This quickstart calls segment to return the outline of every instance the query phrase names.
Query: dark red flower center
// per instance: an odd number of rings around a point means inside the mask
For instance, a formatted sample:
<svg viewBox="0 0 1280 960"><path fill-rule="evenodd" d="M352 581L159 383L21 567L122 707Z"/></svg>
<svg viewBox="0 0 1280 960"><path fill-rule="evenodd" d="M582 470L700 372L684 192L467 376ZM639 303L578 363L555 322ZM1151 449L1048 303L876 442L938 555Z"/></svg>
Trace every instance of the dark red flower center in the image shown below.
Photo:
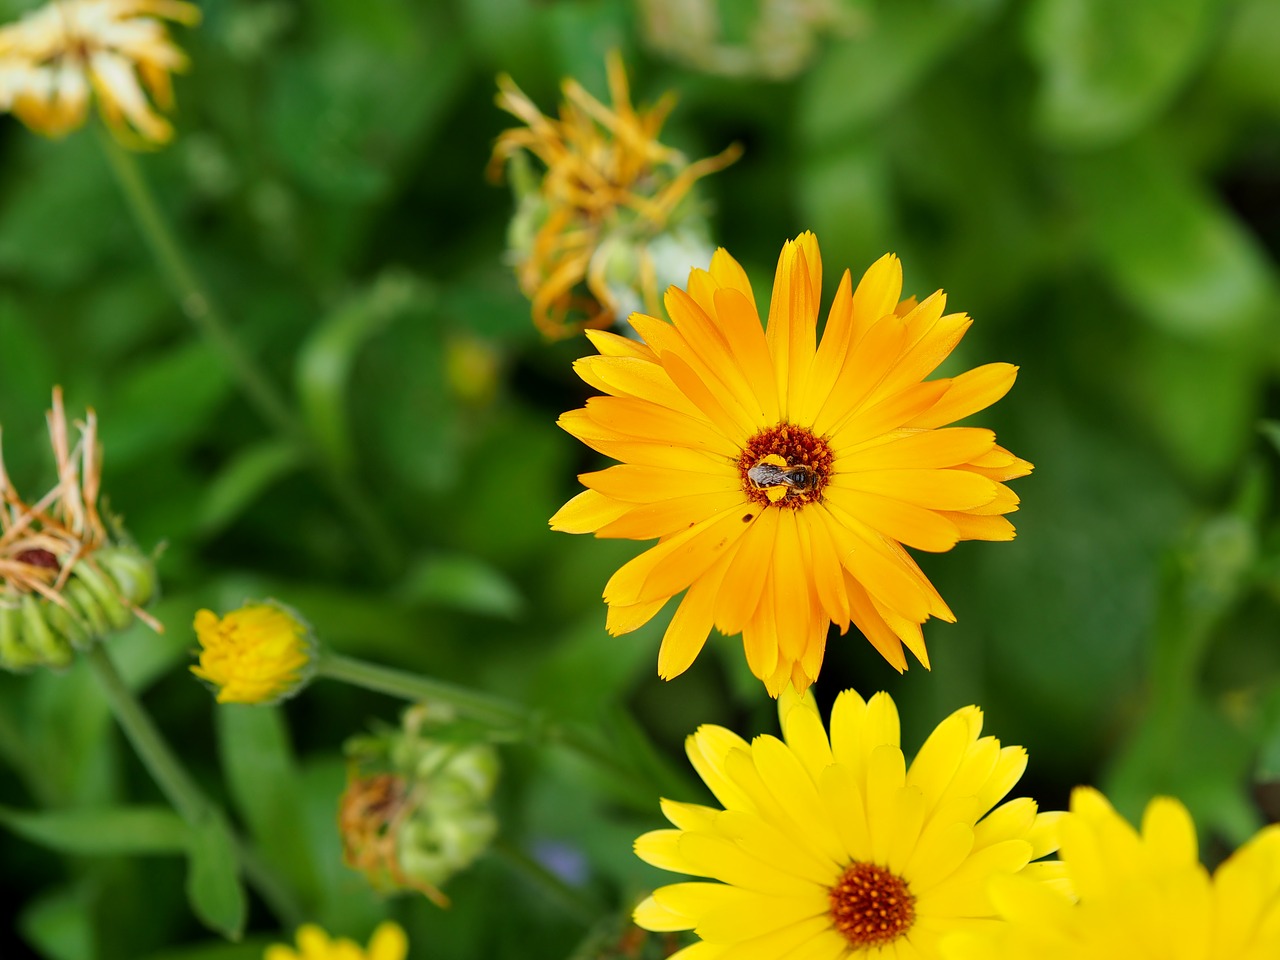
<svg viewBox="0 0 1280 960"><path fill-rule="evenodd" d="M915 898L902 878L882 867L871 863L855 862L848 866L837 882L829 891L830 913L836 928L854 948L871 948L883 946L904 935L915 921Z"/></svg>

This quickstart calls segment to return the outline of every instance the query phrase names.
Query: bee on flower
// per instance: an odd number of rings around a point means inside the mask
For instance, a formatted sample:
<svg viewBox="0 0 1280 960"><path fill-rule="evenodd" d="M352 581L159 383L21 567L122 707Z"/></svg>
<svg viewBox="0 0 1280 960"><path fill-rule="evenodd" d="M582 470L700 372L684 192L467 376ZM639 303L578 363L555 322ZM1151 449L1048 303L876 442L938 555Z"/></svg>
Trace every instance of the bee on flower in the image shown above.
<svg viewBox="0 0 1280 960"><path fill-rule="evenodd" d="M949 378L925 380L958 344L972 321L962 313L945 313L945 294L903 300L901 263L891 254L873 264L855 288L848 270L842 276L820 343L816 332L823 271L817 239L809 232L783 246L764 330L751 287L741 266L722 248L711 259L710 270L693 269L685 288L668 289L665 304L673 323L636 313L629 320L640 341L600 330L587 333L600 354L575 362L581 379L604 393L560 418L563 429L620 464L579 476L586 489L550 518L553 530L659 542L615 571L604 588L608 630L616 636L642 627L672 598L683 593L658 653L658 673L668 679L690 667L714 626L727 636L741 634L748 665L775 698L789 682L802 691L818 677L830 623L845 633L852 624L900 672L908 667L904 647L928 668L922 624L932 616L952 622L956 617L905 548L943 553L962 540L1012 540L1015 530L1006 517L1020 502L1005 482L1029 474L1033 466L998 445L990 429L947 426L997 402L1014 384L1016 366L992 363Z"/></svg>
<svg viewBox="0 0 1280 960"><path fill-rule="evenodd" d="M182 0L55 0L0 29L0 109L9 110L35 132L55 137L64 135L85 124L90 100L94 98L108 127L120 141L135 147L162 145L172 138L173 128L161 112L173 109L172 74L187 69L187 55L170 39L164 20L193 25L200 20L199 8Z"/></svg>
<svg viewBox="0 0 1280 960"><path fill-rule="evenodd" d="M583 328L605 328L635 308L657 312L659 292L669 269L683 270L709 248L703 216L687 199L695 181L734 162L742 152L736 143L716 156L690 163L681 153L656 139L676 100L670 92L649 108L634 108L622 59L615 50L606 61L612 108L600 102L573 79L564 80L560 118L546 117L506 74L498 77L497 105L525 124L503 132L496 141L489 171L495 180L508 163L519 204L510 232L520 289L531 299L534 324L549 338L565 337ZM528 153L546 168L536 184L524 162Z"/></svg>
<svg viewBox="0 0 1280 960"><path fill-rule="evenodd" d="M77 423L79 438L73 443L69 432L60 388L55 388L47 421L57 475L56 485L36 501L24 500L10 480L0 452L0 669L20 671L40 666L63 667L71 662L74 650L85 650L138 618L159 632L162 625L140 608L155 594L156 581L153 561L132 545L114 522L110 529L99 508L102 455L94 410L87 410L85 420Z"/></svg>

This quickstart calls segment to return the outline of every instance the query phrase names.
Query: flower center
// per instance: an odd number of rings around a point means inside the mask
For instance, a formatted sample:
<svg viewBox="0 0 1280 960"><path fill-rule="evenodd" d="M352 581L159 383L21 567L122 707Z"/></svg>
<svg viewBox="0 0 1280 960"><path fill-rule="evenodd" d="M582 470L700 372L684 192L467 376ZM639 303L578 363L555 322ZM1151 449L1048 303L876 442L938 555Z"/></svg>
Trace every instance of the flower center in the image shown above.
<svg viewBox="0 0 1280 960"><path fill-rule="evenodd" d="M834 457L826 440L801 427L782 423L759 433L748 441L738 459L743 488L749 499L763 506L778 504L796 508L822 499L822 491L831 476Z"/></svg>
<svg viewBox="0 0 1280 960"><path fill-rule="evenodd" d="M60 569L60 564L57 557L52 552L42 548L29 548L20 551L13 556L16 561L32 566L56 571Z"/></svg>
<svg viewBox="0 0 1280 960"><path fill-rule="evenodd" d="M848 866L837 882L829 891L830 913L836 928L854 948L883 946L904 935L915 921L915 899L904 880L886 869L870 863L854 862Z"/></svg>

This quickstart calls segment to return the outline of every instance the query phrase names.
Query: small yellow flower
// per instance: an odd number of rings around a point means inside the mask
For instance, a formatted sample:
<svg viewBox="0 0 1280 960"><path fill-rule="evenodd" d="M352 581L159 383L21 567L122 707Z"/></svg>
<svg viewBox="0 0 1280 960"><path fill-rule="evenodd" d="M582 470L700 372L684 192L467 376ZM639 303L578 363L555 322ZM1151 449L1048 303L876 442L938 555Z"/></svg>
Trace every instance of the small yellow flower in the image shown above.
<svg viewBox="0 0 1280 960"><path fill-rule="evenodd" d="M658 673L668 679L690 667L714 627L727 636L741 634L748 665L774 697L790 682L800 691L819 676L830 625L856 627L898 672L907 669L906 648L928 668L922 625L930 616L953 622L954 614L904 547L944 553L963 540L1012 540L1015 527L1005 518L1020 502L1005 482L1031 473L1032 465L999 446L988 428L947 426L998 401L1014 384L1016 366L991 363L949 378L926 379L959 343L972 322L964 313L947 313L945 293L902 300L902 264L890 253L871 266L856 286L844 270L820 339L817 334L823 270L817 239L809 232L783 246L764 328L744 269L723 248L665 297L671 322L637 313L629 319L640 341L601 331L587 334L601 354L576 361L578 375L604 393L560 418L563 429L620 464L578 477L587 488L550 519L553 530L659 542L618 569L604 587L609 633L634 631L683 592L658 654Z"/></svg>
<svg viewBox="0 0 1280 960"><path fill-rule="evenodd" d="M320 927L310 924L300 927L296 935L297 949L282 945L269 946L264 954L264 960L404 960L408 955L408 941L404 930L396 923L388 921L379 925L371 937L367 950L360 948L358 944L348 939L333 939Z"/></svg>
<svg viewBox="0 0 1280 960"><path fill-rule="evenodd" d="M1031 863L1055 849L1054 814L1039 814L1032 799L1002 801L1026 769L1026 751L980 735L983 715L974 705L957 711L937 726L908 767L899 743L899 717L891 697L881 692L865 702L851 689L836 698L828 737L814 703L788 689L778 702L784 739L759 735L750 744L724 728L703 725L686 743L690 760L724 809L663 800L663 812L676 828L651 832L636 840L636 854L654 866L720 882L683 882L659 888L635 910L636 923L653 931L693 930L702 940L676 955L687 960L742 958L853 960L936 960L943 935L989 925L996 912L985 890L991 877L1019 874L1036 884L1055 882L1057 864Z"/></svg>
<svg viewBox="0 0 1280 960"><path fill-rule="evenodd" d="M199 610L195 617L194 626L200 646L199 664L190 668L192 673L216 687L218 703L272 703L296 693L308 681L313 664L315 645L309 627L290 609L274 601L250 603L220 618L210 610Z"/></svg>
<svg viewBox="0 0 1280 960"><path fill-rule="evenodd" d="M128 542L117 521L100 513L102 447L98 440L95 411L88 410L84 421L75 423L80 435L73 444L59 388L55 388L47 421L58 479L53 488L36 501L26 501L11 484L0 453L0 669L19 671L38 666L61 667L70 663L75 649L85 649L138 618L159 633L162 625L140 608L155 595L156 581L153 561Z"/></svg>
<svg viewBox="0 0 1280 960"><path fill-rule="evenodd" d="M503 132L496 141L489 174L496 178L507 161L527 151L547 168L538 191L523 197L513 230L521 290L531 299L534 323L548 337L563 337L583 328L608 327L619 314L618 286L637 291L641 307L657 310L659 270L652 249L661 234L676 249L693 242L686 232L698 232L688 216L677 209L697 180L736 161L742 149L735 144L716 156L689 164L682 154L656 139L676 99L670 92L649 109L632 107L626 73L616 50L606 60L612 108L601 103L572 79L565 80L559 120L545 116L506 74L499 77L497 105L526 124ZM625 276L620 286L611 273Z"/></svg>
<svg viewBox="0 0 1280 960"><path fill-rule="evenodd" d="M1210 874L1199 862L1194 824L1183 804L1165 796L1148 803L1140 833L1130 826L1098 791L1083 786L1073 792L1069 811L1059 822L1060 855L1066 883L1058 888L1026 884L1018 878L1001 878L992 884L991 896L1006 923L943 941L946 960L1272 960L1280 956L1280 824L1263 829Z"/></svg>
<svg viewBox="0 0 1280 960"><path fill-rule="evenodd" d="M181 0L56 0L0 30L0 109L9 109L31 129L50 136L62 136L85 123L91 93L96 93L99 109L112 132L125 143L137 146L163 144L172 137L172 126L152 105L168 111L173 107L172 74L187 68L187 56L170 39L162 19L193 25L201 19L198 7Z"/></svg>

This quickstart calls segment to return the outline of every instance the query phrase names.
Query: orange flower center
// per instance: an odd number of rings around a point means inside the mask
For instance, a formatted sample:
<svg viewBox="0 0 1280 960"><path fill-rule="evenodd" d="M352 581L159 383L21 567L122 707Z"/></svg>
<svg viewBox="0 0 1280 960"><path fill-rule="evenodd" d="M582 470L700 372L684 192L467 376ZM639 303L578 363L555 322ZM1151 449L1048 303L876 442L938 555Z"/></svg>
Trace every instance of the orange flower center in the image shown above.
<svg viewBox="0 0 1280 960"><path fill-rule="evenodd" d="M750 438L739 457L738 464L744 489L749 499L763 506L775 504L796 508L822 499L822 491L831 476L834 458L827 441L804 428L783 422Z"/></svg>
<svg viewBox="0 0 1280 960"><path fill-rule="evenodd" d="M829 891L830 913L836 928L854 948L871 948L886 945L906 933L915 921L915 899L904 880L886 869L870 863L855 862L848 866L837 882Z"/></svg>

